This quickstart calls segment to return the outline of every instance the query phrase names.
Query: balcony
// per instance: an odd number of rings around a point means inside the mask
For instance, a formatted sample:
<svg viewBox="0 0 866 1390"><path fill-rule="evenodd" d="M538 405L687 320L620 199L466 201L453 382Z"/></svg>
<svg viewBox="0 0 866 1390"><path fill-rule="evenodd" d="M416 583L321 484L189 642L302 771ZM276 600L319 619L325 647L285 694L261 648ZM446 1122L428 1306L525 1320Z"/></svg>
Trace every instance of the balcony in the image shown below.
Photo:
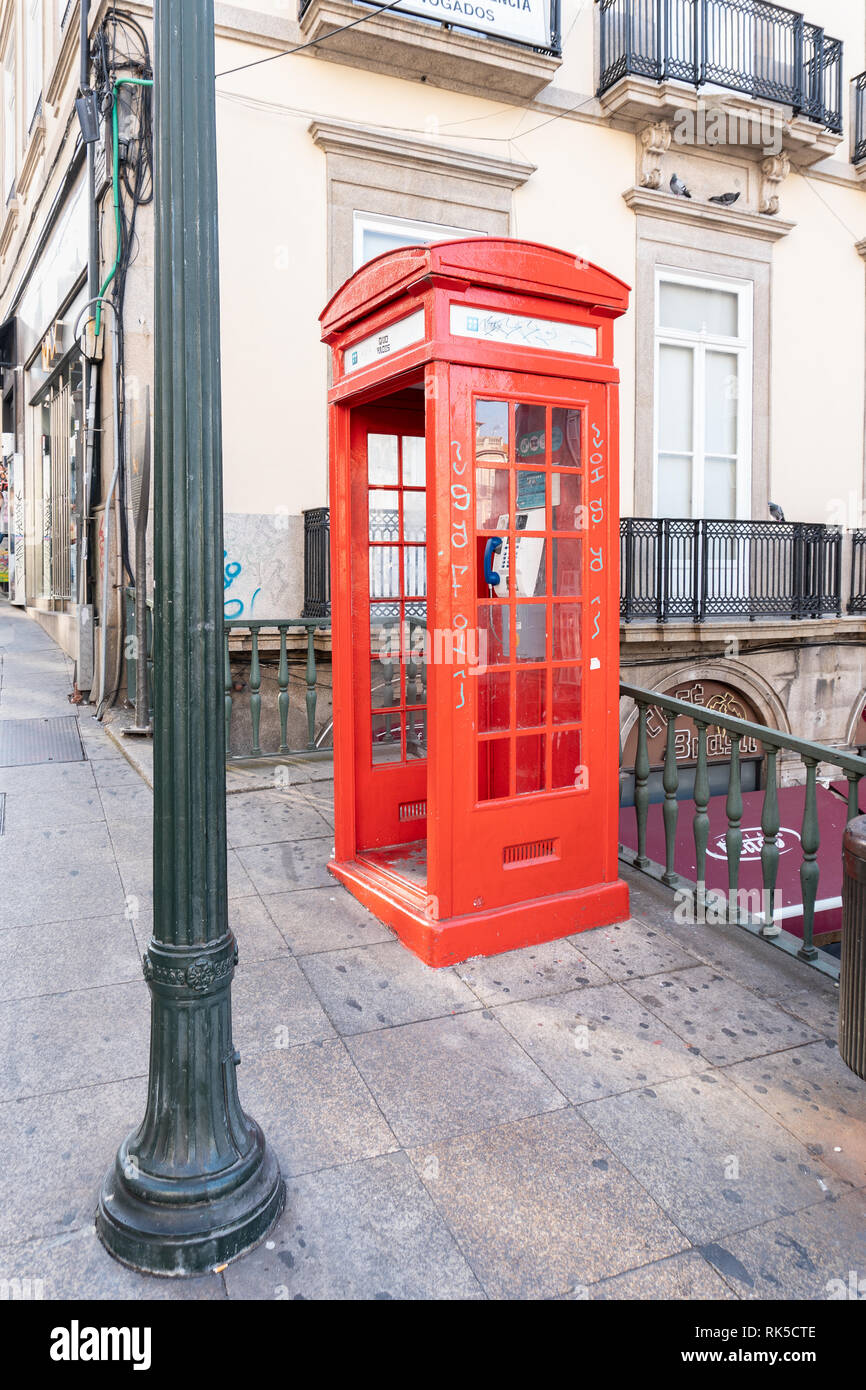
<svg viewBox="0 0 866 1390"><path fill-rule="evenodd" d="M755 104L766 105L783 147L795 163L810 164L834 152L842 133L842 44L796 12L759 0L600 0L600 64L599 97L607 112L639 122L668 120L684 110L698 109L700 89L716 89L712 103L742 117L755 116ZM683 83L695 88L694 96L685 90Z"/></svg>
<svg viewBox="0 0 866 1390"><path fill-rule="evenodd" d="M560 0L544 0L530 13L505 6L482 7L467 0L399 0L400 8L377 12L369 4L346 0L300 0L299 23L307 43L327 38L329 42L312 50L319 58L367 68L384 74L429 82L442 87L465 86L525 99L532 98L550 83L560 63ZM455 21L458 14L464 18L464 26Z"/></svg>
<svg viewBox="0 0 866 1390"><path fill-rule="evenodd" d="M627 625L634 621L702 623L716 619L781 619L787 621L841 615L843 607L843 559L849 559L851 579L846 611L853 614L866 613L866 529L845 533L840 527L809 523L627 517L620 520L621 620ZM305 584L304 619L330 618L330 528L328 507L305 511Z"/></svg>
<svg viewBox="0 0 866 1390"><path fill-rule="evenodd" d="M838 527L807 523L630 517L621 519L621 618L627 624L638 618L662 624L677 620L701 623L709 620L775 618L793 620L842 614L842 530ZM852 569L852 586L866 579L866 545L858 551L862 559ZM852 587L851 611L857 611Z"/></svg>
<svg viewBox="0 0 866 1390"><path fill-rule="evenodd" d="M866 177L866 71L857 76L853 81L853 109L854 129L853 134L852 163L858 167L858 172L861 176Z"/></svg>

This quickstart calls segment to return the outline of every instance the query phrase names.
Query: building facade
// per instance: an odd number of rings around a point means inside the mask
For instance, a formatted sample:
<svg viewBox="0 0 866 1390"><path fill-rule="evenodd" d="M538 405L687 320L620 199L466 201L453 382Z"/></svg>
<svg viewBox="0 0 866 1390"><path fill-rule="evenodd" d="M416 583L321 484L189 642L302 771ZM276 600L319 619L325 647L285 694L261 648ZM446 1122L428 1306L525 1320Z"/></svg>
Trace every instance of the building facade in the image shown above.
<svg viewBox="0 0 866 1390"><path fill-rule="evenodd" d="M216 6L216 52L220 193L226 617L298 617L304 604L304 516L327 508L327 362L317 318L333 291L364 261L397 245L465 236L510 236L560 247L631 284L631 309L615 326L616 361L621 373L622 677L665 694L678 693L839 748L866 744L862 544L866 394L866 16L851 0L812 0L803 14L754 0L538 0L404 0L386 8L345 0ZM123 9L54 0L5 0L0 6L3 207L0 228L0 319L10 598L29 607L76 660L79 692L104 703L122 681L125 590L149 585L136 562L153 334L151 152L149 78L151 7L130 0ZM75 97L92 90L97 138L86 143ZM623 750L629 765L632 707L623 705ZM684 770L694 762L687 729L677 750ZM97 339L94 297L107 297ZM119 174L112 175L115 103Z"/></svg>

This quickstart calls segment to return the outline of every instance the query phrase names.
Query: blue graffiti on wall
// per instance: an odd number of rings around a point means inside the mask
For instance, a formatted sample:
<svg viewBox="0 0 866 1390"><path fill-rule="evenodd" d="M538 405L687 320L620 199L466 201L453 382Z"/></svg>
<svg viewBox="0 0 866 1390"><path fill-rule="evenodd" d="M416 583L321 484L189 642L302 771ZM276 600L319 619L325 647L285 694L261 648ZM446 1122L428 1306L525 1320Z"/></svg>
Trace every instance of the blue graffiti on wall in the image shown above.
<svg viewBox="0 0 866 1390"><path fill-rule="evenodd" d="M244 616L252 618L255 602L261 591L261 586L253 592L249 602L249 612L245 616L245 605L243 600L237 597L224 600L224 614L226 619L237 620ZM224 589L229 590L243 572L243 565L237 561L232 561L224 565ZM224 549L224 560L228 560L228 551Z"/></svg>

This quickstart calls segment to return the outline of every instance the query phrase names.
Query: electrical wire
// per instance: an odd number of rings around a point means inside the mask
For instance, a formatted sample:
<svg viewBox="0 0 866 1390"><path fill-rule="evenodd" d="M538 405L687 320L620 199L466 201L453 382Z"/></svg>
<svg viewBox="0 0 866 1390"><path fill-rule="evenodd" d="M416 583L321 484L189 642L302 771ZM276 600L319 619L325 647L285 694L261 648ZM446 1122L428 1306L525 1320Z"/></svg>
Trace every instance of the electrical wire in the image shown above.
<svg viewBox="0 0 866 1390"><path fill-rule="evenodd" d="M101 297L111 285L111 305L115 311L113 369L117 422L115 433L116 465L114 473L119 520L119 548L122 565L119 588L123 586L124 573L133 585L137 582L130 558L127 501L128 450L127 441L128 409L124 310L128 275L140 249L136 228L139 210L154 201L152 66L148 38L135 16L113 5L96 32L91 55L94 67L94 84L106 122L110 121L118 139L113 141L112 193L115 231L114 264L102 287ZM114 704L120 689L119 671L116 684L110 695L102 688L102 705ZM98 318L104 303L100 297Z"/></svg>
<svg viewBox="0 0 866 1390"><path fill-rule="evenodd" d="M215 74L216 79L235 74L311 48L356 26L384 12L394 9L402 0L389 0L388 4L381 5L350 22L321 35L317 38L291 48L271 54L266 57Z"/></svg>

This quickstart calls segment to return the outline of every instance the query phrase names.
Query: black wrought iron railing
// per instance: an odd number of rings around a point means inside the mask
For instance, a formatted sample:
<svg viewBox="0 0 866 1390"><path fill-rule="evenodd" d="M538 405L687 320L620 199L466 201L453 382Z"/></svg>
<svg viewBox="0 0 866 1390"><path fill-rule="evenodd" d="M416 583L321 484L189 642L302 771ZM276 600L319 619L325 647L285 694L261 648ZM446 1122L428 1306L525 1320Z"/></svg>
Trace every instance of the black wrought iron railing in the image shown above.
<svg viewBox="0 0 866 1390"><path fill-rule="evenodd" d="M302 617L306 619L330 617L331 607L330 580L330 518L329 507L304 510L304 603Z"/></svg>
<svg viewBox="0 0 866 1390"><path fill-rule="evenodd" d="M861 613L866 612L866 529L856 529L851 532L851 585L847 611L854 613Z"/></svg>
<svg viewBox="0 0 866 1390"><path fill-rule="evenodd" d="M712 83L766 101L785 104L835 133L842 130L842 41L827 37L822 28L806 21L802 14L761 0L600 0L600 67L599 96L629 74L657 81L680 80L698 87Z"/></svg>
<svg viewBox="0 0 866 1390"><path fill-rule="evenodd" d="M854 126L852 160L855 165L866 160L866 72L858 75L853 81L854 105Z"/></svg>
<svg viewBox="0 0 866 1390"><path fill-rule="evenodd" d="M628 517L621 520L621 617L626 623L636 620L704 622L711 619L776 617L797 619L841 614L843 533L840 527L802 523ZM330 617L329 508L305 512L305 619ZM847 606L850 613L866 612L866 529L852 532L851 591Z"/></svg>
<svg viewBox="0 0 866 1390"><path fill-rule="evenodd" d="M679 619L700 622L710 619L775 617L796 619L841 613L842 530L837 527L807 523L712 520L631 517L621 519L621 616L626 623L642 618L663 622Z"/></svg>

